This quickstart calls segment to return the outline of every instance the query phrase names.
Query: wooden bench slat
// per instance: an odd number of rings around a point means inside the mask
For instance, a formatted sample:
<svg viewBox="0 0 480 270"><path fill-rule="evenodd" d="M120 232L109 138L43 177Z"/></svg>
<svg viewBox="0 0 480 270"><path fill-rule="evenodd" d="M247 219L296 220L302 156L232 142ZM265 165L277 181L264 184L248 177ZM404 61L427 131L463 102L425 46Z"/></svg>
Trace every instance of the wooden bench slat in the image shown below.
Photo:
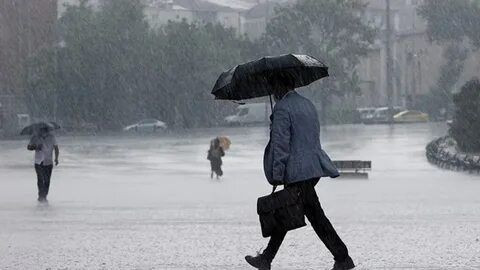
<svg viewBox="0 0 480 270"><path fill-rule="evenodd" d="M371 170L372 166L371 161L353 160L335 160L337 161L333 161L334 165L340 170Z"/></svg>

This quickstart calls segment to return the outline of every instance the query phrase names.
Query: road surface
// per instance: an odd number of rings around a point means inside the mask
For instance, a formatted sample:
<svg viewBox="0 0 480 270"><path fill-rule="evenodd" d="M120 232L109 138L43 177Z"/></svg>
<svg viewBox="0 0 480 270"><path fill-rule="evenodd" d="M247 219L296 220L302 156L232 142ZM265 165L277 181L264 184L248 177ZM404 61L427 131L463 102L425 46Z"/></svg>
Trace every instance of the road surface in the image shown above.
<svg viewBox="0 0 480 270"><path fill-rule="evenodd" d="M60 166L54 169L48 207L36 203L36 184L32 153L26 151L26 141L0 141L0 269L250 269L242 258L266 246L266 239L262 239L256 209L256 198L267 194L270 190L263 175L261 160L268 133L264 127L196 130L189 133L139 136L58 137L61 149ZM359 269L480 269L480 176L443 170L429 164L425 157L425 146L431 139L446 134L446 126L439 124L380 126L333 126L322 129L322 144L333 159L358 159L373 160L373 169L368 180L349 179L323 180L316 186L323 208L346 244ZM308 226L289 233L273 264L273 269L331 269L331 255ZM224 160L225 175L221 181L210 180L209 165L206 156L210 138L217 135L228 135L233 143Z"/></svg>

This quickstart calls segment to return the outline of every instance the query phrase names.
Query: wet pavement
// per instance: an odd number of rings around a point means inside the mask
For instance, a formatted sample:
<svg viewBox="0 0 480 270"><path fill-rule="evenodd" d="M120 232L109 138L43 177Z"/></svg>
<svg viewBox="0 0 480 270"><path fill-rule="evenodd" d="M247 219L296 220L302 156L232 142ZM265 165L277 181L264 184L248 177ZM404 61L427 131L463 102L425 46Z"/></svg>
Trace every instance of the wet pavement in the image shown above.
<svg viewBox="0 0 480 270"><path fill-rule="evenodd" d="M263 127L197 130L177 135L169 134L138 136L58 137L61 149L60 166L54 169L48 205L37 205L35 175L32 164L32 153L26 151L26 141L0 141L0 269L250 269L242 257L266 246L266 239L262 239L256 209L256 198L271 191L263 175L261 160L268 133ZM331 126L322 130L323 146L333 159L356 159L373 160L373 169L368 180L352 179L322 180L316 187L326 213L347 245L359 269L480 269L480 176L443 170L429 164L425 157L425 146L431 139L446 134L446 127L441 124L420 124L416 125L378 126ZM289 233L271 269L330 269L333 259L311 228L307 227ZM206 157L209 141L215 135L228 135L233 143L224 160L225 176L220 181L210 180L209 165Z"/></svg>

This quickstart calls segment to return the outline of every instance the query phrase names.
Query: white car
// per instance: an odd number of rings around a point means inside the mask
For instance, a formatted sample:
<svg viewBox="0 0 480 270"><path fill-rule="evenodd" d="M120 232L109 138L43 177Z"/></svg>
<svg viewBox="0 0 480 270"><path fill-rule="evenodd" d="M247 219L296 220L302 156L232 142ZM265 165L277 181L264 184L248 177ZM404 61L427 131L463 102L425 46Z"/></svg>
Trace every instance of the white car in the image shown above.
<svg viewBox="0 0 480 270"><path fill-rule="evenodd" d="M271 113L270 105L263 103L252 103L250 104L246 104L238 106L237 109L236 114L225 117L226 123L230 125L244 125L264 123L268 122L268 117Z"/></svg>
<svg viewBox="0 0 480 270"><path fill-rule="evenodd" d="M144 119L146 120L141 120L140 122L124 127L124 131L138 131L136 132L143 131L152 131L154 132L158 130L165 130L167 127L166 123L156 119Z"/></svg>

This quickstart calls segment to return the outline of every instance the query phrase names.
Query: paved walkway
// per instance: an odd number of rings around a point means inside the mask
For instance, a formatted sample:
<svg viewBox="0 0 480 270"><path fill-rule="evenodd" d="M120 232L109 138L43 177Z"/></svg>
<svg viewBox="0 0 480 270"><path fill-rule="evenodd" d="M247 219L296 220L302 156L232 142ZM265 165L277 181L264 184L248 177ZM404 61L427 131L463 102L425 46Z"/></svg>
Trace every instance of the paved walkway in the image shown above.
<svg viewBox="0 0 480 270"><path fill-rule="evenodd" d="M54 172L49 206L38 206L35 200L35 182L30 153L25 151L24 141L0 141L0 156L0 269L249 269L243 260L244 255L253 253L266 245L266 240L261 237L255 206L256 198L270 192L262 173L261 158L267 132L260 128L199 131L184 137L105 138L101 137L59 138L62 148L62 164ZM361 269L480 269L480 177L437 169L426 161L424 150L425 143L445 132L444 126L426 125L408 125L391 128L384 126L359 126L331 127L323 132L324 147L336 159L372 159L374 168L369 180L326 180L319 183L317 190L326 212L349 248L352 256ZM330 269L333 260L309 226L288 234L272 269ZM225 159L225 178L220 182L210 180L206 155L209 138L218 133L229 135L234 142Z"/></svg>

